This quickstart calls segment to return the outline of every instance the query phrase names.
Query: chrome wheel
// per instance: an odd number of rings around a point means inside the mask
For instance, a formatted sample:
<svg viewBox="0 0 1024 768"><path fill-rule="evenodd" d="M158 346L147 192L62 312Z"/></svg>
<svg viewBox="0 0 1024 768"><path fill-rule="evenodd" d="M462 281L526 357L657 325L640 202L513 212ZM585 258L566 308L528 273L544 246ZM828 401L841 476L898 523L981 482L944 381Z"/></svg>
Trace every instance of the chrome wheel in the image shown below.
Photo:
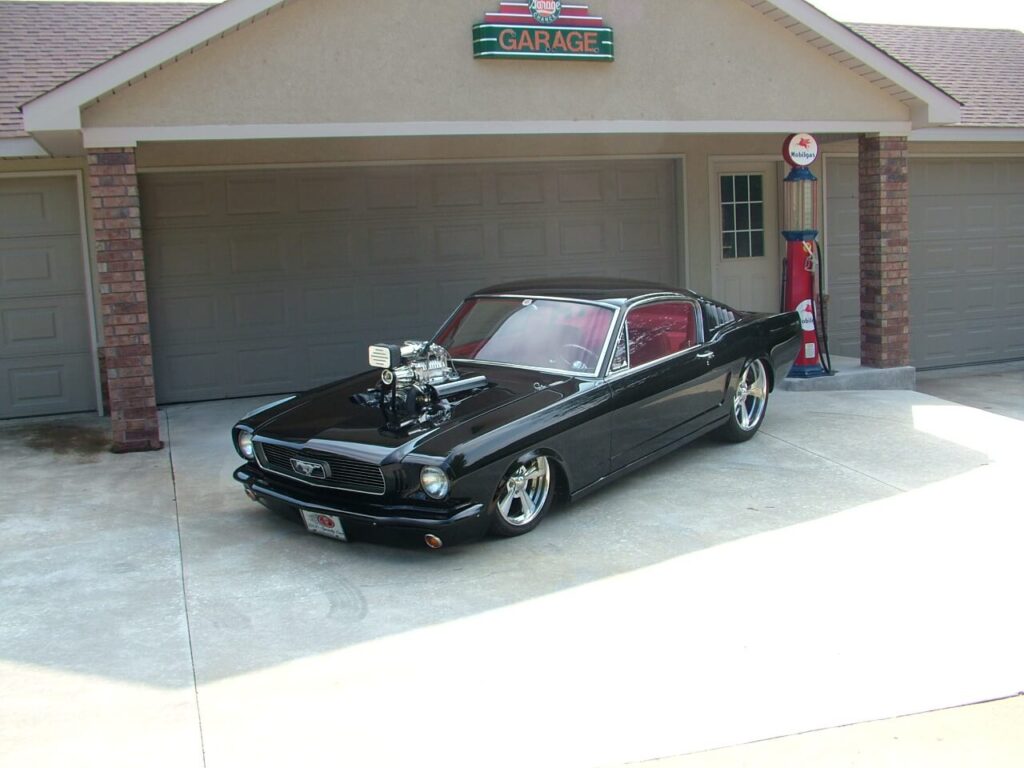
<svg viewBox="0 0 1024 768"><path fill-rule="evenodd" d="M543 457L538 457L517 466L507 479L499 488L496 501L496 508L502 520L514 527L529 526L545 508L551 486L551 472L548 460Z"/></svg>
<svg viewBox="0 0 1024 768"><path fill-rule="evenodd" d="M765 412L768 396L768 382L764 364L759 360L752 360L745 365L740 376L734 401L734 416L737 427L746 432L754 430L759 426Z"/></svg>

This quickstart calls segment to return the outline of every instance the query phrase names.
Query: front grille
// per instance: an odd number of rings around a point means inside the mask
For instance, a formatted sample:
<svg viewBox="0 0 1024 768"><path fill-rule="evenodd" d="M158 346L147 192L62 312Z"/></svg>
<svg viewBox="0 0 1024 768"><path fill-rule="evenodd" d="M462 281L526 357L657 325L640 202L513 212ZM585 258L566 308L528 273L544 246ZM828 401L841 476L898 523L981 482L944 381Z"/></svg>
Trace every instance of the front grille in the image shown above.
<svg viewBox="0 0 1024 768"><path fill-rule="evenodd" d="M258 463L265 468L298 480L316 485L375 495L383 495L385 491L385 481L380 467L372 463L320 451L294 449L269 443L257 442L257 453ZM313 460L325 462L330 467L330 477L324 479L307 477L296 472L290 463L293 458L300 460Z"/></svg>

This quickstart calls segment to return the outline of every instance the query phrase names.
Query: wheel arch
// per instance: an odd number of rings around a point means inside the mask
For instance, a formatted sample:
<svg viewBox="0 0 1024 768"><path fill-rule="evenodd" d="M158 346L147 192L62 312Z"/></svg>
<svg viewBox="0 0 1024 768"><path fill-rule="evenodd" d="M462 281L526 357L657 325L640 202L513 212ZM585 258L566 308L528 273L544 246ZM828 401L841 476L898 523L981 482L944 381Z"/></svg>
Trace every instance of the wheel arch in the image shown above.
<svg viewBox="0 0 1024 768"><path fill-rule="evenodd" d="M566 462L559 452L553 448L545 446L537 446L519 455L505 470L506 474L515 464L524 463L538 457L543 457L547 459L552 467L555 478L555 491L556 499L560 502L570 498L571 480L571 475Z"/></svg>

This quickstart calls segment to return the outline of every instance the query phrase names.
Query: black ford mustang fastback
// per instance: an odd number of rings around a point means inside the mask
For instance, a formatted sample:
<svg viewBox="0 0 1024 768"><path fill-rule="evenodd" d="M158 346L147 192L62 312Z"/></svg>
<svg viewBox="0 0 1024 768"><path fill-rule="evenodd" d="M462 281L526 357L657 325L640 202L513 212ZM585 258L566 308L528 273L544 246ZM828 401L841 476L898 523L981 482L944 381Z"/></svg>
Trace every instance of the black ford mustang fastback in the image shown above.
<svg viewBox="0 0 1024 768"><path fill-rule="evenodd" d="M736 442L752 438L763 421L770 391L793 364L801 337L798 314L756 314L737 311L693 293L656 284L607 279L564 279L499 285L476 292L461 304L431 341L369 347L370 371L270 404L248 414L233 429L234 445L246 462L233 473L251 498L270 508L297 512L310 531L342 540L376 531L415 537L435 548L492 533L508 537L532 531L557 499L575 499L709 431Z"/></svg>

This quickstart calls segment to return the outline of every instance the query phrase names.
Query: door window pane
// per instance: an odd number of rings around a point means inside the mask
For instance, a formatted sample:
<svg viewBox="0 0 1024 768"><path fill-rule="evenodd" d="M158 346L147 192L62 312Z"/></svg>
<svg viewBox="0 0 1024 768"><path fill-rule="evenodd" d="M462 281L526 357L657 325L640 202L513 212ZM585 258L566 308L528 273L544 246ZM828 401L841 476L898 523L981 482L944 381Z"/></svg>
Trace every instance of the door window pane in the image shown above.
<svg viewBox="0 0 1024 768"><path fill-rule="evenodd" d="M721 198L723 202L734 202L733 185L733 176L721 176Z"/></svg>
<svg viewBox="0 0 1024 768"><path fill-rule="evenodd" d="M629 365L634 368L694 347L699 343L695 307L692 303L684 301L670 301L643 305L630 311L627 317Z"/></svg>
<svg viewBox="0 0 1024 768"><path fill-rule="evenodd" d="M722 176L720 181L722 217L722 259L745 258L765 257L764 203L764 180L762 174L730 174Z"/></svg>

